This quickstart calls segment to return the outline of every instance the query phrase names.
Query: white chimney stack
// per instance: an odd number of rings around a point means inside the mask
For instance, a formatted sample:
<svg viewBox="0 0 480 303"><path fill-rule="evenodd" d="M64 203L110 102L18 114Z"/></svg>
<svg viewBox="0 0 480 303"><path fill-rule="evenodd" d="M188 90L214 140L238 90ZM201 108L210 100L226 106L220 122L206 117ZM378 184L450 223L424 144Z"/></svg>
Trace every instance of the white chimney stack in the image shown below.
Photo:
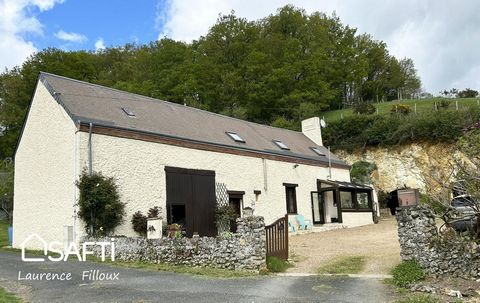
<svg viewBox="0 0 480 303"><path fill-rule="evenodd" d="M310 139L316 144L320 146L323 146L321 130L321 121L319 117L312 117L301 122L302 129L302 133Z"/></svg>

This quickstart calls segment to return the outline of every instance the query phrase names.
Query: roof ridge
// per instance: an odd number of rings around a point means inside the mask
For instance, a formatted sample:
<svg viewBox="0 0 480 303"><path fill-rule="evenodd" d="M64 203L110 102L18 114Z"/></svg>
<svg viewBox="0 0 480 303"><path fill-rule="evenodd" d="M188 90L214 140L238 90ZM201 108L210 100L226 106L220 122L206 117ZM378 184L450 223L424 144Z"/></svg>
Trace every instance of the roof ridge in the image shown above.
<svg viewBox="0 0 480 303"><path fill-rule="evenodd" d="M185 105L169 101L158 99L151 97L122 90L89 82L71 78L50 73L42 71L40 71L40 76L42 74L60 78L71 81L77 82L82 84L87 85L98 87L110 90L125 94L128 94L138 96L157 102L163 102L175 106L199 111L204 112L208 114L230 119L250 124L258 125L264 127L282 130L282 131L286 131L304 135L306 137L301 131L298 131L282 128L272 126L255 122L250 121L217 113L198 108Z"/></svg>

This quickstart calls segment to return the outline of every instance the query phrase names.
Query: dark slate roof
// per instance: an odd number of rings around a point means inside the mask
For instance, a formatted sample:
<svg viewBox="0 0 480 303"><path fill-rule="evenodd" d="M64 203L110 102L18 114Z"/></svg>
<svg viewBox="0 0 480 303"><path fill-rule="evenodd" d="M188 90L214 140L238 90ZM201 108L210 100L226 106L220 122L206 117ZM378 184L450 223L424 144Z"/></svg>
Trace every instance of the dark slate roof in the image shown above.
<svg viewBox="0 0 480 303"><path fill-rule="evenodd" d="M98 125L130 130L146 133L162 135L200 142L248 150L313 160L329 162L326 156L319 156L310 147L318 147L327 156L328 151L325 147L317 145L309 139L303 133L254 123L174 103L164 101L77 80L47 73L41 72L39 79L56 99L60 103L75 122L91 123ZM239 143L232 140L225 132L235 132L244 139L246 143ZM282 150L271 140L280 140L288 146L291 150ZM333 164L348 165L333 154L330 157ZM121 108L127 108L134 112L135 117L129 117Z"/></svg>

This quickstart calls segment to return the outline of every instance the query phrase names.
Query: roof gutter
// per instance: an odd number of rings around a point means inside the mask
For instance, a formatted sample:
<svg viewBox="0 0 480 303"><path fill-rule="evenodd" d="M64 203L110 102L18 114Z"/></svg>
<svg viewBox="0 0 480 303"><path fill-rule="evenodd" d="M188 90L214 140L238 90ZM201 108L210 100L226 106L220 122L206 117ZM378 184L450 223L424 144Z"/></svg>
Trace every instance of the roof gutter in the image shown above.
<svg viewBox="0 0 480 303"><path fill-rule="evenodd" d="M101 128L113 130L117 130L125 132L161 138L176 140L183 142L188 142L204 146L208 146L231 149L232 150L243 151L268 156L275 156L291 159L292 164L296 160L303 161L310 161L328 167L329 163L328 159L326 160L315 159L294 154L292 155L259 150L234 146L204 141L184 138L170 135L156 133L134 129L124 128L95 122L95 124L91 129L90 122L82 122L83 127L82 131L91 133L95 131L95 128ZM347 169L350 169L350 165L343 163L335 163L330 160L330 165ZM118 136L128 138L127 136ZM137 139L133 136L130 138Z"/></svg>

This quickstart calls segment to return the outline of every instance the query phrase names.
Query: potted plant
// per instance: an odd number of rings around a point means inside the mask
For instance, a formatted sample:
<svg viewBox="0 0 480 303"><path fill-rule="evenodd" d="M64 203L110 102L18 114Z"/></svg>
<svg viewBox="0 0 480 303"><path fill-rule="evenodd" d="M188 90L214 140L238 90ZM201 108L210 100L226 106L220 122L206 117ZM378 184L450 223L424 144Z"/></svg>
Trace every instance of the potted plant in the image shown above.
<svg viewBox="0 0 480 303"><path fill-rule="evenodd" d="M182 232L181 225L177 224L178 223L174 223L167 226L167 237L172 238L181 238L182 236Z"/></svg>
<svg viewBox="0 0 480 303"><path fill-rule="evenodd" d="M162 223L161 208L157 206L154 207L149 209L147 216L147 239L157 239L162 238Z"/></svg>

